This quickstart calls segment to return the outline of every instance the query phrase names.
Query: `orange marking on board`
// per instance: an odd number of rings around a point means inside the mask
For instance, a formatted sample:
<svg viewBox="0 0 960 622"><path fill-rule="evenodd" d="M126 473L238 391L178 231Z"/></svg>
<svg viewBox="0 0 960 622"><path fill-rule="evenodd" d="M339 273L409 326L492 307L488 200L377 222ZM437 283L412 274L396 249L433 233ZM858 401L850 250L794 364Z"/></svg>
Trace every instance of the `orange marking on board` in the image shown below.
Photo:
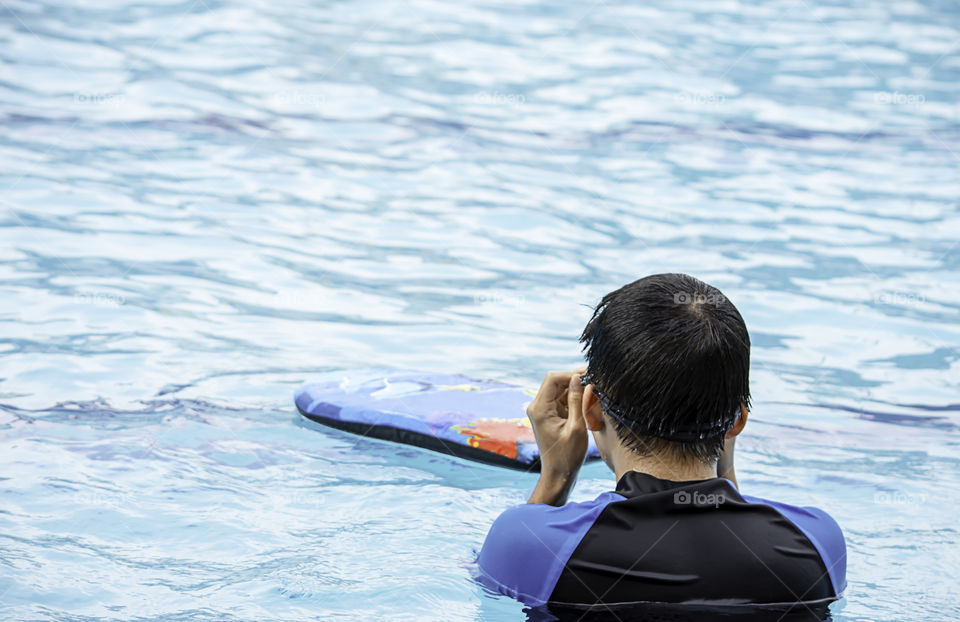
<svg viewBox="0 0 960 622"><path fill-rule="evenodd" d="M468 445L498 454L513 459L518 456L517 447L518 442L535 442L535 437L527 419L500 420L481 419L464 426L456 426L452 428L463 434L468 435Z"/></svg>

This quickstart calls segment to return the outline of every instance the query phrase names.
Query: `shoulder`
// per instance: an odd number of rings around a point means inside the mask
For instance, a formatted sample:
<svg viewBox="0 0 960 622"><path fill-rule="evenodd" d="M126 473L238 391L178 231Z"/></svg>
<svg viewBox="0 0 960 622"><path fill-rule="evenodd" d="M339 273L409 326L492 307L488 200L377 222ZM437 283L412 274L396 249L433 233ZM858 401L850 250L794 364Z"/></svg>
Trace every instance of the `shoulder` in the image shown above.
<svg viewBox="0 0 960 622"><path fill-rule="evenodd" d="M741 495L747 503L765 505L771 507L794 525L813 545L819 553L830 576L836 594L840 597L846 586L846 545L842 530L836 520L822 509L810 506L797 506L746 495Z"/></svg>
<svg viewBox="0 0 960 622"><path fill-rule="evenodd" d="M822 509L810 506L796 506L781 502L744 495L743 499L749 503L754 504L766 505L771 507L803 531L817 536L817 540L829 543L843 544L843 536L841 528L835 519Z"/></svg>
<svg viewBox="0 0 960 622"><path fill-rule="evenodd" d="M604 493L593 500L585 502L569 503L557 507L538 503L529 503L507 509L493 523L485 541L481 553L481 561L490 559L492 553L503 551L515 556L525 551L532 552L548 549L556 553L561 544L590 527L604 507L611 502L625 499L620 495L613 493Z"/></svg>
<svg viewBox="0 0 960 622"><path fill-rule="evenodd" d="M624 500L622 496L615 493L604 493L592 501L566 504L558 507L541 504L525 504L508 509L495 520L485 540L477 561L481 575L488 587L531 604L541 604L547 600L568 559L604 508L611 502Z"/></svg>

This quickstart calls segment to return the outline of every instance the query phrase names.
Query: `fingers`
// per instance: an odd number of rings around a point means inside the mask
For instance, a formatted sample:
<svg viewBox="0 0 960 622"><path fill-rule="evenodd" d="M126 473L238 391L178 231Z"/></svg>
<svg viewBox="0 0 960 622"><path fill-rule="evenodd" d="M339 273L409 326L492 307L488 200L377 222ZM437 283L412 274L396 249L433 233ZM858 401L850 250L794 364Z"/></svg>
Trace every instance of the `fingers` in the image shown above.
<svg viewBox="0 0 960 622"><path fill-rule="evenodd" d="M568 415L568 390L565 385L561 392L555 400L556 414L560 417L565 419Z"/></svg>
<svg viewBox="0 0 960 622"><path fill-rule="evenodd" d="M527 414L530 419L540 453L542 473L560 473L565 478L575 478L586 453L588 445L588 437L582 413L582 403L584 392L577 373L573 371L552 371L547 373L534 401L527 407Z"/></svg>
<svg viewBox="0 0 960 622"><path fill-rule="evenodd" d="M565 386L568 379L566 375L571 372L555 371L548 371L534 400L543 403L549 402L555 400L560 388Z"/></svg>
<svg viewBox="0 0 960 622"><path fill-rule="evenodd" d="M549 371L545 376L537 395L527 408L527 415L532 419L540 419L547 416L557 416L561 418L568 418L569 387L574 371Z"/></svg>
<svg viewBox="0 0 960 622"><path fill-rule="evenodd" d="M580 432L586 430L586 424L582 414L582 404L584 389L580 381L579 374L573 372L569 378L567 392L567 412L568 410L567 424L573 432Z"/></svg>

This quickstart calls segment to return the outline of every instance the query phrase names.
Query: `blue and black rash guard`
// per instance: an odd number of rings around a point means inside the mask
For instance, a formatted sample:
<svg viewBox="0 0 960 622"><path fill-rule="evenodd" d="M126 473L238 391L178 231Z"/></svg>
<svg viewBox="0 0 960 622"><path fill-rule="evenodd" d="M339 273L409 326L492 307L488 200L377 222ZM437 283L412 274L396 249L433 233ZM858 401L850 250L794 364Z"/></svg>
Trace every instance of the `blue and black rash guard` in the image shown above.
<svg viewBox="0 0 960 622"><path fill-rule="evenodd" d="M542 504L527 504L508 509L494 522L478 557L479 580L490 588L530 605L565 604L677 603L727 606L821 604L840 598L845 587L846 551L841 529L831 517L817 508L796 507L740 494L730 481L722 478L683 482L663 480L632 470L622 476L614 492L605 492L592 501L555 507Z"/></svg>

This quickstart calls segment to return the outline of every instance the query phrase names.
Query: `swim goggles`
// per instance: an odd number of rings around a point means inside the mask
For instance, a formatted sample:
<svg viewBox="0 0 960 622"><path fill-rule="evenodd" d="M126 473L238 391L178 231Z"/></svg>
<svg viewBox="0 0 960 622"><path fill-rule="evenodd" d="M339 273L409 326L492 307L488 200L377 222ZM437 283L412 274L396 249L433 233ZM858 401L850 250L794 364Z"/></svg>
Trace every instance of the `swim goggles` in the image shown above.
<svg viewBox="0 0 960 622"><path fill-rule="evenodd" d="M676 426L671 426L663 420L646 425L638 418L629 416L628 410L616 404L596 386L589 373L585 373L580 376L581 385L585 386L589 384L594 384L594 392L597 396L604 412L633 432L638 435L659 438L670 441L692 443L724 436L737 419L735 415L727 417L719 423L703 428Z"/></svg>

